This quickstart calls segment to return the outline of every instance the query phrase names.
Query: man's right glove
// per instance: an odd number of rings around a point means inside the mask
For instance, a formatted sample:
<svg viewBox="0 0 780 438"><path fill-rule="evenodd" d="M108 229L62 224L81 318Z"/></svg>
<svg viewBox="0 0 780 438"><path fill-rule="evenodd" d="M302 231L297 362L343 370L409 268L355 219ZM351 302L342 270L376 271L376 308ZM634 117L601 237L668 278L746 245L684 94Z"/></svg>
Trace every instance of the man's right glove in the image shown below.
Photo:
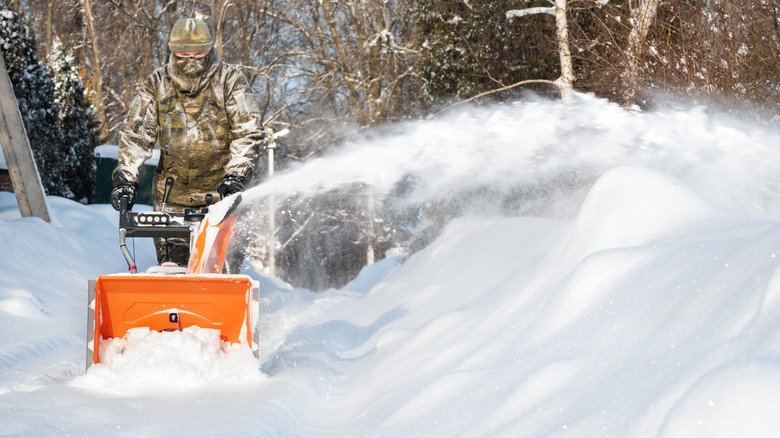
<svg viewBox="0 0 780 438"><path fill-rule="evenodd" d="M113 182L114 188L111 193L110 198L110 202L113 208L118 211L120 210L120 201L122 197L128 197L128 210L132 209L133 206L136 199L136 195L139 187L138 183L127 179L122 173L116 173L113 178Z"/></svg>
<svg viewBox="0 0 780 438"><path fill-rule="evenodd" d="M227 174L226 173L223 183L216 189L222 200L229 196L236 193L243 192L245 188L246 179L243 175L236 173L231 173Z"/></svg>

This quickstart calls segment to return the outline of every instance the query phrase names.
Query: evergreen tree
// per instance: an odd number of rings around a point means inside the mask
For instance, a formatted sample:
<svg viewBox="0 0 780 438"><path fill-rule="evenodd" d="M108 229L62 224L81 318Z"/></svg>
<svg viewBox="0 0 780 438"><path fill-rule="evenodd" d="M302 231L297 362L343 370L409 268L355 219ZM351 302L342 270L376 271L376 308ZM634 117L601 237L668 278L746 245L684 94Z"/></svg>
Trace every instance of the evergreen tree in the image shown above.
<svg viewBox="0 0 780 438"><path fill-rule="evenodd" d="M7 0L0 0L0 47L23 121L45 192L49 195L55 195L74 198L72 191L63 185L63 174L59 149L63 143L58 117L59 107L54 100L54 84L49 74L38 62L34 37L22 16L15 12Z"/></svg>
<svg viewBox="0 0 780 438"><path fill-rule="evenodd" d="M54 98L59 106L58 118L63 138L61 157L63 183L71 192L75 200L86 200L92 203L94 196L94 184L95 178L93 150L99 141L94 111L90 109L90 104L85 95L85 87L71 51L65 47L59 38L54 39L50 54L45 58L47 66L55 85Z"/></svg>

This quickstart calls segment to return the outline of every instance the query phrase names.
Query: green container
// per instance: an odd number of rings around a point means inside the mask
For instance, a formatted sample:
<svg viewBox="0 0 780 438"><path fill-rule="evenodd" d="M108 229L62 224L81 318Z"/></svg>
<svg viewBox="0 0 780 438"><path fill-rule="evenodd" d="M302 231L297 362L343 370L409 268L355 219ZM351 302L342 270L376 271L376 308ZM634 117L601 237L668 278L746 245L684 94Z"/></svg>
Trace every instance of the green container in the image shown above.
<svg viewBox="0 0 780 438"><path fill-rule="evenodd" d="M111 191L113 190L112 178L112 174L118 163L118 145L102 145L95 148L94 152L96 161L95 203L109 203ZM159 150L154 150L153 156L142 165L139 174L139 190L136 200L136 204L152 205L154 200L152 186L155 169L159 160Z"/></svg>

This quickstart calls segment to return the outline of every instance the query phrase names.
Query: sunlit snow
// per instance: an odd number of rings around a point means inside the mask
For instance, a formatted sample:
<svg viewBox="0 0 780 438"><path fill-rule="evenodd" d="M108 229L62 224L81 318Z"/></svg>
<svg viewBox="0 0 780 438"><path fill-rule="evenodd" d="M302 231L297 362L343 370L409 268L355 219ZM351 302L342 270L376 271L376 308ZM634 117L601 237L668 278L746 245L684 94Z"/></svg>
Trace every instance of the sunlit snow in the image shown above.
<svg viewBox="0 0 780 438"><path fill-rule="evenodd" d="M243 271L261 282L260 360L224 349L212 333L195 329L179 333L136 333L119 343L128 350L121 363L97 365L84 375L88 278L127 270L117 242L116 213L107 205L82 205L59 198L48 198L55 225L20 216L13 194L0 193L0 369L0 434L25 436L125 434L135 436L323 436L692 437L777 436L780 423L780 130L721 116L705 108L672 107L651 112L629 111L591 96L577 95L571 103L532 99L510 105L458 109L441 118L405 124L375 138L350 144L330 156L314 160L244 193L246 202L273 194L333 189L354 181L370 184L379 199L409 175L416 183L405 202L419 204L486 186L498 200L517 192L532 206L505 209L485 199L448 224L433 243L407 258L393 257L368 266L347 287L314 293L265 276L245 264ZM133 249L140 267L154 262L152 243L136 238Z"/></svg>

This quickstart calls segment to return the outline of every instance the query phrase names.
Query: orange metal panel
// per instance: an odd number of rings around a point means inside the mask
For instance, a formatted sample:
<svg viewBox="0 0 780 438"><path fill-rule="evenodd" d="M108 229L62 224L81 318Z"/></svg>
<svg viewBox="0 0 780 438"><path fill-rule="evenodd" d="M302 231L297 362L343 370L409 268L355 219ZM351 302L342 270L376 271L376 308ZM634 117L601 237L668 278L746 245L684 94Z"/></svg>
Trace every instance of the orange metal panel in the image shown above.
<svg viewBox="0 0 780 438"><path fill-rule="evenodd" d="M99 363L99 342L101 338L123 337L131 327L146 327L158 331L180 329L195 325L201 327L221 330L221 340L233 343L241 343L243 339L251 347L252 341L251 313L250 308L252 284L250 277L239 275L235 276L221 275L158 275L129 274L100 276L95 283L95 297L94 362ZM171 313L177 313L177 321L172 322Z"/></svg>
<svg viewBox="0 0 780 438"><path fill-rule="evenodd" d="M234 215L230 215L217 225L210 225L208 216L204 219L192 249L187 269L187 274L221 273L232 233L234 227L238 218Z"/></svg>

